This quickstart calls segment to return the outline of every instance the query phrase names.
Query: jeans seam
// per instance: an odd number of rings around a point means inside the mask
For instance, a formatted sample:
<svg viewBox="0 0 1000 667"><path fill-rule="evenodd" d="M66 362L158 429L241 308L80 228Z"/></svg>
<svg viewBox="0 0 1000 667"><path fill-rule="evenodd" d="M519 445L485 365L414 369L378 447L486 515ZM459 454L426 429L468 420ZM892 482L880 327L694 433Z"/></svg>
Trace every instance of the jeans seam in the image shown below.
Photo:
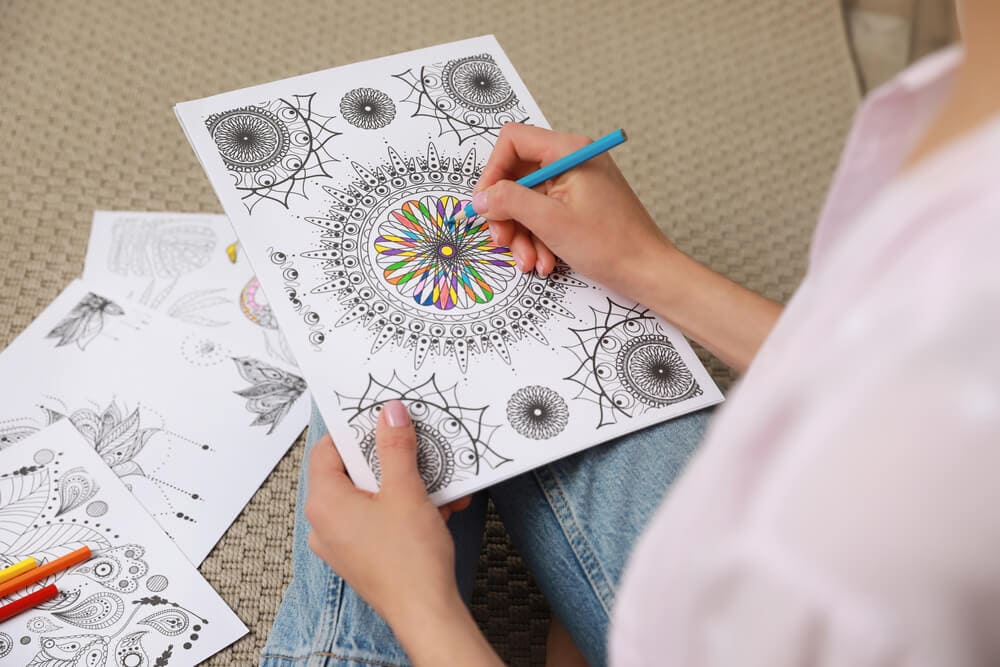
<svg viewBox="0 0 1000 667"><path fill-rule="evenodd" d="M331 652L314 651L302 656L288 656L280 654L270 653L263 653L261 657L265 660L275 659L290 662L303 662L315 657L331 658L361 665L380 667L403 667L402 663L389 662L353 657Z"/></svg>
<svg viewBox="0 0 1000 667"><path fill-rule="evenodd" d="M610 614L610 610L613 603L613 590L601 566L568 503L566 494L556 476L549 466L543 466L533 471L535 477L547 499L567 541L606 614Z"/></svg>

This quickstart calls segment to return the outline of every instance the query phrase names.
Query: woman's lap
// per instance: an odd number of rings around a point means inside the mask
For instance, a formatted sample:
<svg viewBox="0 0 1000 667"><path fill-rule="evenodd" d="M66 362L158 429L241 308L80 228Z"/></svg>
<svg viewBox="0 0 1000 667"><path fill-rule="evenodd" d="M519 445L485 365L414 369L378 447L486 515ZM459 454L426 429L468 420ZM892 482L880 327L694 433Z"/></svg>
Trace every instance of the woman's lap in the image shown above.
<svg viewBox="0 0 1000 667"><path fill-rule="evenodd" d="M487 490L513 541L555 613L565 625L591 665L603 665L610 607L630 550L664 494L702 438L708 413L704 410L634 433L553 463L495 486ZM387 624L311 551L306 543L308 527L302 512L307 480L303 464L296 505L292 579L283 600L262 657L262 666L409 665ZM454 514L448 524L456 543L457 577L465 600L471 596L485 519L487 494L477 494L470 509ZM327 430L314 408L305 454Z"/></svg>

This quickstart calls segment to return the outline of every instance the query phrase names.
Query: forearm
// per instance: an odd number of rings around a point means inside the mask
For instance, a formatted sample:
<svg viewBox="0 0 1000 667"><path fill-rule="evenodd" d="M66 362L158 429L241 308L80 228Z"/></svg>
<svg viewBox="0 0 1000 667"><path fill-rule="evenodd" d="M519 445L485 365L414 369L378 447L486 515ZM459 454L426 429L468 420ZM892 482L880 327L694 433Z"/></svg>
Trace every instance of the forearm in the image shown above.
<svg viewBox="0 0 1000 667"><path fill-rule="evenodd" d="M439 604L430 604L406 614L405 618L390 621L392 628L411 661L416 667L446 665L460 665L472 667L502 667L502 663L477 626L468 609L457 595Z"/></svg>
<svg viewBox="0 0 1000 667"><path fill-rule="evenodd" d="M650 248L651 259L637 263L640 273L636 278L637 292L633 296L676 326L736 371L741 373L746 370L782 312L782 306L722 276L671 246Z"/></svg>

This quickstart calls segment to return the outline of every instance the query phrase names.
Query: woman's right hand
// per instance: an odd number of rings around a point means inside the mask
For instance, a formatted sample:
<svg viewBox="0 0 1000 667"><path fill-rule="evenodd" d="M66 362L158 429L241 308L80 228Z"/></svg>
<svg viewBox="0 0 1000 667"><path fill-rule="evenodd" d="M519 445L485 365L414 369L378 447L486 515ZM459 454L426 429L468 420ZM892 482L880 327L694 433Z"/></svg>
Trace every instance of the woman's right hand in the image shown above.
<svg viewBox="0 0 1000 667"><path fill-rule="evenodd" d="M490 230L496 244L510 247L519 268L525 272L536 270L544 276L551 272L557 256L588 278L641 301L640 286L648 283L648 273L652 270L662 274L664 261L679 252L658 228L609 155L605 153L531 190L512 181L591 143L587 138L511 122L502 128L494 150L483 171L473 201L475 209L490 222Z"/></svg>

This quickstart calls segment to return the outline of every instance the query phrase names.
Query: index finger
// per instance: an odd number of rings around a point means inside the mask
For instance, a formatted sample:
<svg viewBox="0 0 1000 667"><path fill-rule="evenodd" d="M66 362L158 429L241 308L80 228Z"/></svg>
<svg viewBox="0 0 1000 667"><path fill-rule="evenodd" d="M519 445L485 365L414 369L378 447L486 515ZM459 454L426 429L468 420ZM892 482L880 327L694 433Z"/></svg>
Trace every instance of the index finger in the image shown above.
<svg viewBox="0 0 1000 667"><path fill-rule="evenodd" d="M484 168L476 187L477 191L487 188L500 180L513 179L523 174L525 165L529 164L535 167L549 163L590 142L586 138L519 123L506 123L501 130L493 151Z"/></svg>

